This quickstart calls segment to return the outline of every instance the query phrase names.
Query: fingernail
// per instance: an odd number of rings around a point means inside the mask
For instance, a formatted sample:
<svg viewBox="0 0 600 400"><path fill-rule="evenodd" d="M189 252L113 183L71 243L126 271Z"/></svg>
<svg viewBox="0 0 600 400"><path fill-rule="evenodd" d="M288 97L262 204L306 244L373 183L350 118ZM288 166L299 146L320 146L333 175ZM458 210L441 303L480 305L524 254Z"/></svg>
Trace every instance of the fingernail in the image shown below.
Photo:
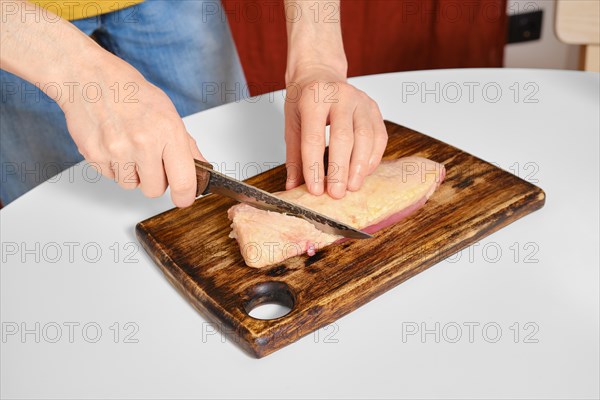
<svg viewBox="0 0 600 400"><path fill-rule="evenodd" d="M355 169L351 176L349 180L348 186L348 190L355 191L359 190L362 185L364 181L364 174L361 173L363 169L361 165L358 165Z"/></svg>
<svg viewBox="0 0 600 400"><path fill-rule="evenodd" d="M318 181L313 183L313 193L317 195L321 195L323 193L324 189L323 183L322 181Z"/></svg>
<svg viewBox="0 0 600 400"><path fill-rule="evenodd" d="M353 174L349 181L348 185L348 189L352 191L355 191L359 189L362 183L362 181L361 176L357 174Z"/></svg>
<svg viewBox="0 0 600 400"><path fill-rule="evenodd" d="M368 173L369 175L375 170L376 166L375 160L370 160L369 162L368 169Z"/></svg>
<svg viewBox="0 0 600 400"><path fill-rule="evenodd" d="M315 191L318 195L322 195L325 190L325 186L324 186L322 181L319 181L315 186Z"/></svg>
<svg viewBox="0 0 600 400"><path fill-rule="evenodd" d="M336 199L339 199L345 196L346 190L345 185L341 183L330 183L332 184L328 184L328 192L330 196Z"/></svg>

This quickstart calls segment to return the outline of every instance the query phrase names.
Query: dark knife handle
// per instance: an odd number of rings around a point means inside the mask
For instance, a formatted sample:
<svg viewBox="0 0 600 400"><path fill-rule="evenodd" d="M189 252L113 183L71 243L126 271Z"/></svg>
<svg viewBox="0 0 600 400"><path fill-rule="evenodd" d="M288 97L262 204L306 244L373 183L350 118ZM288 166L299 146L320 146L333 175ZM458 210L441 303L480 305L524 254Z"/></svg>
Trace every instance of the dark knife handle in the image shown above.
<svg viewBox="0 0 600 400"><path fill-rule="evenodd" d="M210 173L207 169L213 170L213 166L209 163L194 159L195 164L197 180L197 186L196 197L201 195L208 194L208 188L210 180Z"/></svg>

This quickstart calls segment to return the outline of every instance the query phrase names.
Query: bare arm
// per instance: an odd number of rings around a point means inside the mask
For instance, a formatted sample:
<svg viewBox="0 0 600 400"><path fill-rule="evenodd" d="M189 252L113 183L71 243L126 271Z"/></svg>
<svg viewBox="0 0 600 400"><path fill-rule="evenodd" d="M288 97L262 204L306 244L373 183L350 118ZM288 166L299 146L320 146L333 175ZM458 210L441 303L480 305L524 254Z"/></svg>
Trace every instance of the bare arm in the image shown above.
<svg viewBox="0 0 600 400"><path fill-rule="evenodd" d="M286 187L290 189L305 181L310 191L318 196L325 190L334 198L342 198L348 190L356 191L361 187L365 177L377 167L387 143L387 133L377 104L363 92L347 84L347 62L343 47L340 22L339 1L324 0L306 1L285 0L288 43L288 54L286 76L288 95L285 108L286 162L288 166L288 179ZM328 176L325 188L323 157L325 145L325 125L331 125Z"/></svg>
<svg viewBox="0 0 600 400"><path fill-rule="evenodd" d="M131 189L139 186L146 196L155 197L161 195L169 183L173 202L178 206L188 206L194 201L196 185L193 157L203 159L194 141L186 131L182 121L169 98L159 89L145 80L143 76L129 64L104 50L72 24L28 2L0 0L0 67L38 86L57 102L65 114L69 131L83 156L104 175L114 179L124 188ZM121 89L127 84L135 86L138 95L128 101L114 96L115 83ZM90 83L95 92L92 102L83 88Z"/></svg>
<svg viewBox="0 0 600 400"><path fill-rule="evenodd" d="M61 18L46 18L48 14L33 4L29 4L24 1L10 1L0 0L0 7L1 13L0 24L1 40L0 67L33 83L63 82L68 77L73 77L75 73L74 68L81 69L86 61L94 60L94 56L102 55L102 49L92 40L74 26ZM77 54L81 55L78 65L64 62L66 60L72 60Z"/></svg>

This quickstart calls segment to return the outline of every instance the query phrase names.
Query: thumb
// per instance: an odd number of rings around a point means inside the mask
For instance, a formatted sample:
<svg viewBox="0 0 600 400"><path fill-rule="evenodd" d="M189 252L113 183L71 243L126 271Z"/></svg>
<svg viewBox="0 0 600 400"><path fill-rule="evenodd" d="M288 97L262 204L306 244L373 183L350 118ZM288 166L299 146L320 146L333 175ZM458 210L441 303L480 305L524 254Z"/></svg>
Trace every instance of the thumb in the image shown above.
<svg viewBox="0 0 600 400"><path fill-rule="evenodd" d="M203 161L207 161L202 154L197 145L197 143L195 139L188 133L189 141L189 147L193 157L198 160Z"/></svg>

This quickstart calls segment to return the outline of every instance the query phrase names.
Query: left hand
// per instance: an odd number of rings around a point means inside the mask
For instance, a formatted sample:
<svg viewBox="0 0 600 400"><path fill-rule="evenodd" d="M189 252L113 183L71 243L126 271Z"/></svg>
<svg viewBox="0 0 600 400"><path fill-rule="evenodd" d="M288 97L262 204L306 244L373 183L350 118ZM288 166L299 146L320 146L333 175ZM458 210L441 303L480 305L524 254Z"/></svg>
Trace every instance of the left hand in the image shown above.
<svg viewBox="0 0 600 400"><path fill-rule="evenodd" d="M286 191L306 182L310 194L321 195L326 190L331 197L338 199L344 197L346 190L355 191L359 190L366 176L372 173L379 164L387 143L387 133L378 104L366 94L346 82L346 77L324 66L307 67L289 79L285 110L286 165L288 173ZM324 177L325 128L328 123L331 127L330 132L328 176Z"/></svg>

